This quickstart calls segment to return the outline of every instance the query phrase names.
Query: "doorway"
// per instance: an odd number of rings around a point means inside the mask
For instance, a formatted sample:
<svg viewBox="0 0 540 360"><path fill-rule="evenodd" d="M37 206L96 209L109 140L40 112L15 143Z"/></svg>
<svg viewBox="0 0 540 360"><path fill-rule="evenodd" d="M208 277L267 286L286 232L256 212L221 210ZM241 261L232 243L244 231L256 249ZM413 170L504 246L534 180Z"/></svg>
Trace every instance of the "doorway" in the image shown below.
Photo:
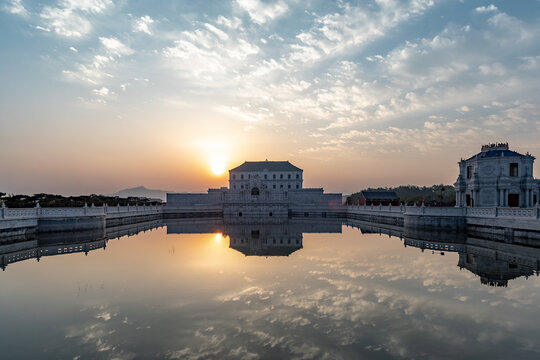
<svg viewBox="0 0 540 360"><path fill-rule="evenodd" d="M508 194L508 206L511 207L519 207L519 194Z"/></svg>
<svg viewBox="0 0 540 360"><path fill-rule="evenodd" d="M474 206L473 202L473 198L472 200L471 195L467 194L466 197L466 206L474 207L472 206Z"/></svg>

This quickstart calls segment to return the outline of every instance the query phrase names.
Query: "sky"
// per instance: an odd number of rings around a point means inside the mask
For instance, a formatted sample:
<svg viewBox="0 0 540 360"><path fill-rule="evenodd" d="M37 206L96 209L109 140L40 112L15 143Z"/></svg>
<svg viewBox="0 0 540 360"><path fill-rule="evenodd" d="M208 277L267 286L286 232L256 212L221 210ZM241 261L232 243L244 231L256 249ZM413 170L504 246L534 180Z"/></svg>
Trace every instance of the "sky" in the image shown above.
<svg viewBox="0 0 540 360"><path fill-rule="evenodd" d="M124 188L138 186L175 191L199 191L227 185L227 173L215 175L211 168L232 168L247 160L287 160L304 169L304 187L324 187L327 191L349 193L371 186L452 184L457 178L459 160L479 153L482 143L509 142L512 150L540 156L540 1L401 0L339 1L279 0L188 1L68 0L44 1L0 0L0 191L11 193L49 192L62 194L113 193Z"/></svg>

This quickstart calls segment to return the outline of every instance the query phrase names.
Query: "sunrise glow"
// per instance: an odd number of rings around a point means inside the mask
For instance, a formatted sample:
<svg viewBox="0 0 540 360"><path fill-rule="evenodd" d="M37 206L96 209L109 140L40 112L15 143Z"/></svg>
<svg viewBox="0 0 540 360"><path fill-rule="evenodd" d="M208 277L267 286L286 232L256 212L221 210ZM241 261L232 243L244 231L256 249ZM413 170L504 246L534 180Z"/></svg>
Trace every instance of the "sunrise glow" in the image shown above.
<svg viewBox="0 0 540 360"><path fill-rule="evenodd" d="M211 170L213 174L218 176L223 174L224 173L226 169L226 165L224 161L223 160L215 159L217 160L213 160L211 164Z"/></svg>

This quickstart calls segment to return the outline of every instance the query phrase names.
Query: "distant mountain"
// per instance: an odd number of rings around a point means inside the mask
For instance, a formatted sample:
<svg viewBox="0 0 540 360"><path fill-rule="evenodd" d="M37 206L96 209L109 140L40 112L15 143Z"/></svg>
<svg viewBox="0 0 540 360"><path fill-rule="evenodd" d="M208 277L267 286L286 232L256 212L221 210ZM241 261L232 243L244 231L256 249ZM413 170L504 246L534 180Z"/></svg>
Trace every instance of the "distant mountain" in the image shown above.
<svg viewBox="0 0 540 360"><path fill-rule="evenodd" d="M173 191L161 190L156 190L148 189L143 186L120 190L112 196L118 196L123 198L128 197L136 197L157 198L161 199L166 202L166 193Z"/></svg>

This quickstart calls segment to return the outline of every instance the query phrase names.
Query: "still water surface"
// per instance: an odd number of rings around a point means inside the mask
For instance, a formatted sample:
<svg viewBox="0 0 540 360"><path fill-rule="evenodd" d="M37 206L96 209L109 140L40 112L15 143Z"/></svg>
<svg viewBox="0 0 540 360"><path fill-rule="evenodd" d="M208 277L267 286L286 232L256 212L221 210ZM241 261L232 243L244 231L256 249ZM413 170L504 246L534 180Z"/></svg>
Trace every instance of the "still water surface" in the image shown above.
<svg viewBox="0 0 540 360"><path fill-rule="evenodd" d="M120 229L117 237L101 242L77 239L77 244L97 244L98 250L43 257L10 263L0 275L0 358L123 359L163 358L168 359L392 359L396 358L477 359L540 359L540 281L534 270L540 258L538 250L471 239L459 240L445 239L445 243L362 231L348 223L291 221L287 224L269 225L223 225L219 220L191 221L149 224L153 229L127 236ZM68 249L73 240L51 237L36 240L39 247ZM429 248L446 246L443 252ZM115 231L107 229L109 238Z"/></svg>

